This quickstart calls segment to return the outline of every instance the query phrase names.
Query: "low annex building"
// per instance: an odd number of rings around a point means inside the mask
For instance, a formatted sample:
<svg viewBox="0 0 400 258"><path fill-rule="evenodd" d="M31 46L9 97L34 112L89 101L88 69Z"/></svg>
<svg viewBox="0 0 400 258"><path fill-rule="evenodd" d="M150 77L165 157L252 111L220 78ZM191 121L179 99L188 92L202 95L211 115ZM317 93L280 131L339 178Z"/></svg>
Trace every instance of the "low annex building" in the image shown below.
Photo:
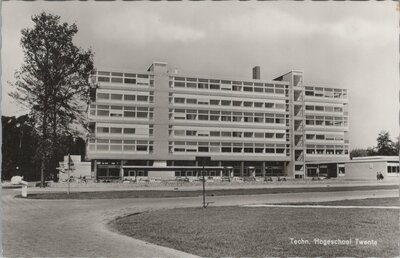
<svg viewBox="0 0 400 258"><path fill-rule="evenodd" d="M377 173L381 173L385 181L399 181L399 156L368 156L366 157L355 157L351 160L345 160L337 162L325 161L307 162L306 167L309 174L322 177L340 177L347 180L377 180Z"/></svg>
<svg viewBox="0 0 400 258"><path fill-rule="evenodd" d="M303 82L303 71L291 71L273 80L261 80L260 75L260 67L253 68L253 78L245 80L234 78L218 78L194 75L183 75L168 69L167 63L155 62L147 70L142 72L99 70L94 73L91 79L93 86L88 114L90 132L87 155L92 162L92 171L95 179L116 179L138 177L157 177L161 178L196 177L205 165L206 174L213 177L282 176L301 178L308 176L305 162L323 160L340 161L349 159L347 89L315 86ZM196 161L196 157L210 157L209 161L204 165Z"/></svg>

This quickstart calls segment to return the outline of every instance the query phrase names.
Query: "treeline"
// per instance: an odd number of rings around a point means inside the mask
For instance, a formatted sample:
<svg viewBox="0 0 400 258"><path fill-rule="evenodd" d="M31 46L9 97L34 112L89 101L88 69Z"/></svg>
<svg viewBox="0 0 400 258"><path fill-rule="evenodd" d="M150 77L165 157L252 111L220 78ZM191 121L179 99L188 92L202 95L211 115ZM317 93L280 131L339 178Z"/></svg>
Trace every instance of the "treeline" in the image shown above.
<svg viewBox="0 0 400 258"><path fill-rule="evenodd" d="M40 175L41 157L38 153L38 145L40 138L34 127L35 125L33 120L28 117L28 115L24 115L19 117L11 116L13 117L2 116L2 171L1 176L2 180L10 180L11 177L15 175L22 175L26 181L35 181L40 180ZM80 137L75 137L72 135L68 135L61 137L56 153L56 159L52 161L51 159L47 160L45 175L46 180L55 179L58 172L56 169L59 165L58 162L63 160L64 155L70 154L73 155L81 155L81 159L84 159L86 154L85 140Z"/></svg>
<svg viewBox="0 0 400 258"><path fill-rule="evenodd" d="M378 134L377 141L377 146L367 148L367 149L358 148L354 149L350 152L350 158L356 157L373 156L394 156L399 155L399 141L393 142L390 138L390 133L386 131L382 131Z"/></svg>

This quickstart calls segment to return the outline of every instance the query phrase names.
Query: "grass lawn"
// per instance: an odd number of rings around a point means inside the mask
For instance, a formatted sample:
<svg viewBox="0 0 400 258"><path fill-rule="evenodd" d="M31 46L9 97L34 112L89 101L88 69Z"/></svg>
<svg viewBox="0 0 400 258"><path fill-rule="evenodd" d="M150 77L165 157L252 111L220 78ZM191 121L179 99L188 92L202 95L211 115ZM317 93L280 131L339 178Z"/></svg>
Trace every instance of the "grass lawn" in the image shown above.
<svg viewBox="0 0 400 258"><path fill-rule="evenodd" d="M344 200L325 202L316 202L288 203L284 203L284 205L317 205L338 206L400 206L400 201L399 197L395 197L391 198L372 198L362 199Z"/></svg>
<svg viewBox="0 0 400 258"><path fill-rule="evenodd" d="M110 191L88 192L71 192L68 196L66 192L28 193L28 198L33 199L110 199L133 198L160 198L183 197L193 197L202 195L202 190L190 191L178 191L150 190L127 190L125 191ZM356 186L348 187L350 186L330 187L314 187L310 188L304 187L280 188L270 188L236 189L214 190L206 190L207 196L241 195L266 194L289 193L312 192L324 192L345 191L368 190L395 189L399 187L395 185L382 185L378 186Z"/></svg>
<svg viewBox="0 0 400 258"><path fill-rule="evenodd" d="M210 207L206 209L198 208L175 209L154 211L120 218L110 223L110 227L126 235L160 245L180 250L204 257L221 257L232 256L236 257L295 256L318 256L331 257L335 256L360 257L373 256L378 257L399 256L398 244L400 240L399 221L399 210L357 209L321 209L266 207L259 208L239 207ZM325 240L333 239L352 240L351 245L320 245L314 243L314 238ZM356 238L366 240L377 240L377 246L356 245ZM308 240L309 244L298 245L291 243L290 238Z"/></svg>

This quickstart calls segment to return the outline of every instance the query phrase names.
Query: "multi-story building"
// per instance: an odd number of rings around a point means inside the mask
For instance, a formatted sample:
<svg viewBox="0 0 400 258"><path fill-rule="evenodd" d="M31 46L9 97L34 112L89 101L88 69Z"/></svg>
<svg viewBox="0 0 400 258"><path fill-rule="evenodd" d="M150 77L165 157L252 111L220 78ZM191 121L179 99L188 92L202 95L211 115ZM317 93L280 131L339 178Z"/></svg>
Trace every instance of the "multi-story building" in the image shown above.
<svg viewBox="0 0 400 258"><path fill-rule="evenodd" d="M166 63L154 62L146 72L122 72L98 70L92 77L92 82L96 87L93 92L89 109L89 117L91 134L88 143L88 158L92 160L94 177L98 179L139 176L158 177L187 177L198 176L203 165L208 176L253 176L257 177L274 176L285 176L299 178L315 175L318 171L312 166L306 169L306 162L343 160L349 157L347 133L348 129L347 94L346 89L309 86L303 84L303 73L299 71L292 71L271 81L260 80L260 67L253 68L253 78L246 80L227 78L211 78L204 76L187 76L168 71ZM196 157L210 157L209 161L205 164L200 164Z"/></svg>

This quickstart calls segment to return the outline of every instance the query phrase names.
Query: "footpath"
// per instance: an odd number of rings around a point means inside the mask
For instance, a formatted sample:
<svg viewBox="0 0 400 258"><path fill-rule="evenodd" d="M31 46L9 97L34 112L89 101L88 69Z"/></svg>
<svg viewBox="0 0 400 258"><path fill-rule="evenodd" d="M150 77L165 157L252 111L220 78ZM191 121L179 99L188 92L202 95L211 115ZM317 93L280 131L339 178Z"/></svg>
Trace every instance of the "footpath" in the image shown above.
<svg viewBox="0 0 400 258"><path fill-rule="evenodd" d="M400 184L392 181L351 181L330 179L328 180L315 181L307 180L302 180L266 182L206 182L206 189L209 190L245 189L263 189L286 188L319 188L328 187L332 188L339 187L352 187L369 186L373 187L378 186L393 186L393 189ZM125 184L127 183L77 183L75 182L70 184L70 192L88 192L111 191L127 191L131 190L136 191L142 190L175 191L197 191L202 190L202 182L190 182L168 181L164 181L160 182L152 182L148 183L142 182ZM68 183L52 183L49 187L42 188L30 185L28 190L30 193L53 192L64 192L68 190ZM9 183L2 183L3 188L18 188L18 186L13 186Z"/></svg>

